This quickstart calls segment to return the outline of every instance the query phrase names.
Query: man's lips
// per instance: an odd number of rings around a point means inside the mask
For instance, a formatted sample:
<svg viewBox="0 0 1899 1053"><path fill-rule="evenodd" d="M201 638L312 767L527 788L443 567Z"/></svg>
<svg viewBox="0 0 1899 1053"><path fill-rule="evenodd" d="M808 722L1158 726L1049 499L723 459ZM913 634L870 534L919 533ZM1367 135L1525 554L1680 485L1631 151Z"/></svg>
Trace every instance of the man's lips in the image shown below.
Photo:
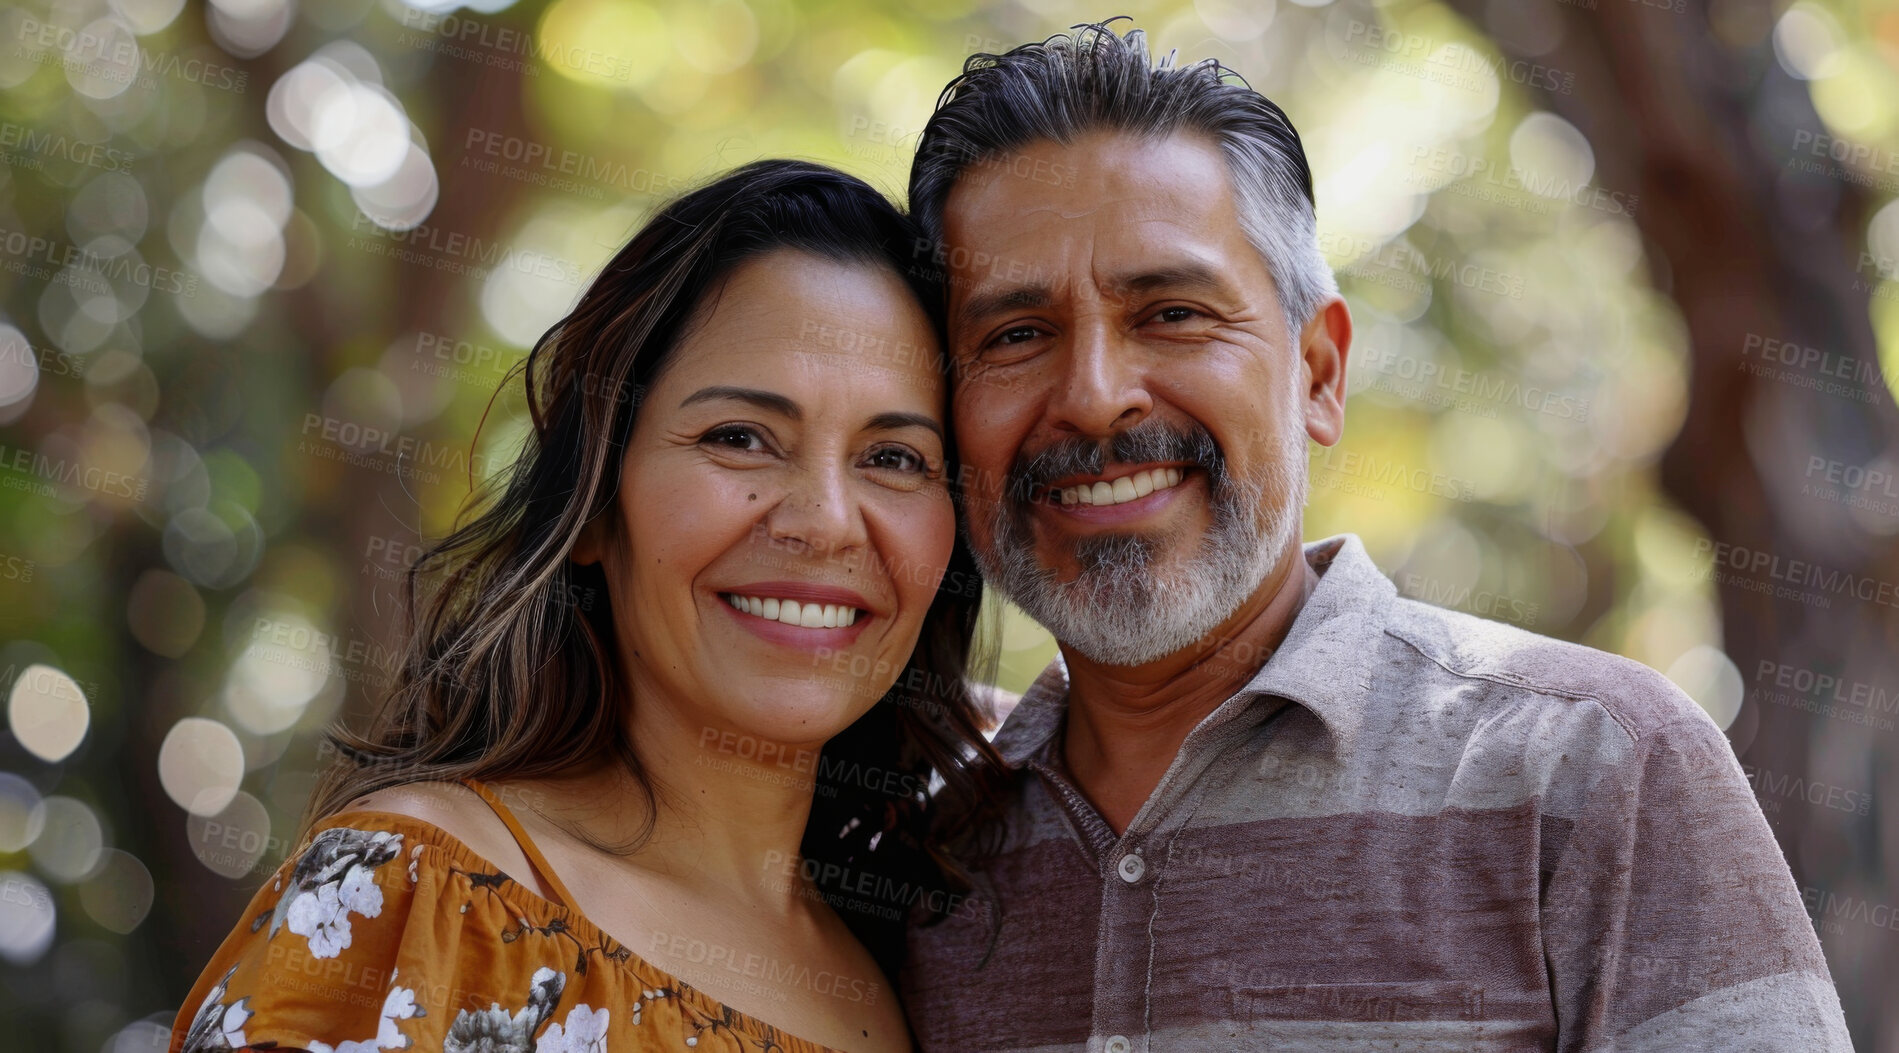
<svg viewBox="0 0 1899 1053"><path fill-rule="evenodd" d="M1140 501L1159 491L1165 491L1179 485L1192 471L1191 465L1151 465L1142 467L1116 466L1097 476L1070 476L1056 480L1031 498L1067 510L1079 507L1110 507Z"/></svg>

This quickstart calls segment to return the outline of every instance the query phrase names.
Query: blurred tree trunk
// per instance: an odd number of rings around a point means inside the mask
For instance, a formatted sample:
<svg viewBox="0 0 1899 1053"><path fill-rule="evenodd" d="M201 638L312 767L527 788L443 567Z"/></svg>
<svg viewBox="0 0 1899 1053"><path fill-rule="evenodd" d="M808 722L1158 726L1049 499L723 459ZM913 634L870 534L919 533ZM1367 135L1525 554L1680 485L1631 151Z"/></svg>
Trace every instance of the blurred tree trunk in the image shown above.
<svg viewBox="0 0 1899 1053"><path fill-rule="evenodd" d="M255 359L233 359L231 375L205 384L240 383L251 393L290 386L283 403L298 408L267 448L273 452L296 449L302 412L323 413L330 383L348 367L377 368L374 353L424 332L457 338L476 329L480 278L450 270L365 253L347 246L351 236L376 237L333 222L323 203L337 190L332 176L281 143L266 125L261 104L248 114L257 122L249 133L294 161L299 205L315 219L323 245L323 272L292 292L269 293L265 311L281 311L296 345L260 365ZM415 479L335 461L316 460L297 473L309 489L293 496L297 537L333 557L338 605L326 627L344 641L366 641L393 648L400 615L390 604L394 586L360 573L370 538L413 544L420 517ZM436 135L429 144L442 192L425 225L484 244L496 240L522 192L523 183L454 170L466 129L533 140L523 115L523 79L518 62L502 68L438 54L429 73L402 93L412 119ZM210 873L192 854L180 808L161 810L178 821L139 849L156 874L176 876L168 916L147 923L152 960L135 965L135 974L162 977L174 1005L182 1001L198 972L283 852L293 851L298 814L276 814L272 849L250 875L232 881ZM173 698L166 719L147 722L123 751L126 757L155 758L164 735L176 718L203 711L202 698ZM287 43L245 64L259 97L310 49L294 49ZM326 763L313 734L300 733L271 777L307 775ZM383 684L351 679L339 715L358 725ZM472 435L436 435L425 426L400 428L401 436L468 450ZM354 295L360 284L330 277L348 268L374 270L381 290L368 298ZM127 636L121 652L138 656L142 672L162 665ZM532 13L487 19L526 33ZM459 485L465 478L459 463L439 470L444 485ZM370 673L372 663L340 661L345 667ZM156 769L146 763L142 781L155 784ZM402 463L406 474L416 466L413 454Z"/></svg>
<svg viewBox="0 0 1899 1053"><path fill-rule="evenodd" d="M1635 215L1657 284L1677 303L1688 330L1690 398L1686 422L1660 464L1664 490L1718 542L1883 583L1899 582L1898 523L1804 494L1811 457L1862 467L1899 451L1899 414L1878 378L1844 382L1866 394L1861 398L1827 394L1746 371L1764 339L1785 340L1860 364L1878 363L1867 299L1878 275L1855 273L1870 211L1865 195L1850 182L1804 175L1792 167L1796 130L1826 133L1803 84L1779 69L1767 34L1778 12L1765 0L1725 4L1726 44L1709 24L1705 0L1689 0L1683 12L1612 0L1583 7L1537 2L1532 17L1561 22L1560 43L1539 54L1526 53L1511 26L1487 26L1506 60L1526 59L1574 76L1572 93L1536 90L1533 101L1577 125L1596 151L1598 186L1641 195ZM1794 776L1874 796L1870 816L1779 797L1780 813L1769 816L1811 911L1820 894L1897 907L1890 879L1899 863L1899 767L1889 760L1899 735L1760 700L1774 686L1761 663L1776 663L1899 694L1899 610L1834 592L1825 608L1716 584L1727 652L1747 684L1747 700L1729 733L1743 763L1778 777ZM1899 1051L1899 1001L1891 998L1890 979L1899 973L1899 945L1890 932L1847 919L1820 932L1858 1049ZM1481 27L1501 6L1480 0L1453 0L1453 6Z"/></svg>

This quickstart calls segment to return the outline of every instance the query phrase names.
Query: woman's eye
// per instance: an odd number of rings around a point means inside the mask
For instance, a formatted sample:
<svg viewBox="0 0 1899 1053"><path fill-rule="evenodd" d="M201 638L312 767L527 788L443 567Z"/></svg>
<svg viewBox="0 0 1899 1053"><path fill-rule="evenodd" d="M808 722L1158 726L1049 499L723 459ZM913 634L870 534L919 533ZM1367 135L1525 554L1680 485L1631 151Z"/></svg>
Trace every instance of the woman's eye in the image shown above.
<svg viewBox="0 0 1899 1053"><path fill-rule="evenodd" d="M921 473L927 469L927 464L922 456L911 450L901 447L881 447L872 451L867 458L869 467L913 473Z"/></svg>
<svg viewBox="0 0 1899 1053"><path fill-rule="evenodd" d="M702 443L734 450L752 451L765 449L765 445L761 436L754 429L739 425L722 425L706 433L701 439Z"/></svg>

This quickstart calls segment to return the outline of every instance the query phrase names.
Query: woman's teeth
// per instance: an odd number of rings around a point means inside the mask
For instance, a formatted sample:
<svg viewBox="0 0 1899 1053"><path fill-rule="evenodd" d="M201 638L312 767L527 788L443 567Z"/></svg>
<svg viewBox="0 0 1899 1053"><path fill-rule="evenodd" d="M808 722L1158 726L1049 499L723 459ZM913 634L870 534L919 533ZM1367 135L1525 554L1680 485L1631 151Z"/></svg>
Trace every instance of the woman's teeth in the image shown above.
<svg viewBox="0 0 1899 1053"><path fill-rule="evenodd" d="M785 599L724 594L725 598L734 608L756 616L790 625L812 628L829 628L846 627L854 624L860 610L847 605L808 603Z"/></svg>
<svg viewBox="0 0 1899 1053"><path fill-rule="evenodd" d="M1106 481L1069 487L1056 491L1061 505L1114 505L1136 500L1154 492L1177 485L1183 478L1183 472L1176 468L1157 468Z"/></svg>

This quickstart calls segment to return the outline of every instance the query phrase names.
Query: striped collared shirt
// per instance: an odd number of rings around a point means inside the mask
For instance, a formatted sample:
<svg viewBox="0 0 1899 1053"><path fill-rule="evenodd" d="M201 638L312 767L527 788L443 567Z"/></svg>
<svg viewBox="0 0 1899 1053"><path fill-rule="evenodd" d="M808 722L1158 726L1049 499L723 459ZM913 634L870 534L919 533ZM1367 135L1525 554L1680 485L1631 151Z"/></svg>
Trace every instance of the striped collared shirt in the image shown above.
<svg viewBox="0 0 1899 1053"><path fill-rule="evenodd" d="M1031 687L995 739L1013 773L1007 836L996 855L970 861L977 888L948 921L913 929L901 987L923 1050L1405 1050L1850 1050L1840 1003L1793 879L1726 739L1709 717L1665 678L1631 660L1402 598L1349 533L1304 547L1320 579L1279 648L1243 688L1196 725L1128 829L1118 836L1064 774L1059 755L1068 682L1059 658Z"/></svg>

